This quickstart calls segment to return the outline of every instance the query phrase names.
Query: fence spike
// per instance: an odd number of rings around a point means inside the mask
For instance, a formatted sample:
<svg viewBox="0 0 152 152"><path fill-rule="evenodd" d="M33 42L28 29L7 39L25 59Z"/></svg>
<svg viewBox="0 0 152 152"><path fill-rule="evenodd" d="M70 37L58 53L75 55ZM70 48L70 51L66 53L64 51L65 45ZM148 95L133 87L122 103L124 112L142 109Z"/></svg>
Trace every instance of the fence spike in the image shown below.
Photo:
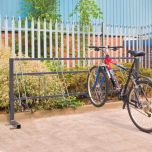
<svg viewBox="0 0 152 152"><path fill-rule="evenodd" d="M26 16L25 23L25 56L28 57L28 20Z"/></svg>
<svg viewBox="0 0 152 152"><path fill-rule="evenodd" d="M77 29L77 42L78 54L78 58L80 58L80 24L78 22ZM78 68L80 65L80 60L78 60Z"/></svg>
<svg viewBox="0 0 152 152"><path fill-rule="evenodd" d="M2 26L1 15L0 16L0 49L2 46Z"/></svg>
<svg viewBox="0 0 152 152"><path fill-rule="evenodd" d="M58 54L59 53L58 46L58 23L56 19L55 26L55 57L58 58L59 57Z"/></svg>
<svg viewBox="0 0 152 152"><path fill-rule="evenodd" d="M62 19L61 26L61 58L64 58L64 32L63 29L64 31L63 26L63 21ZM62 59L62 66L64 66L64 61Z"/></svg>
<svg viewBox="0 0 152 152"><path fill-rule="evenodd" d="M8 17L6 16L4 21L5 27L5 48L8 48Z"/></svg>
<svg viewBox="0 0 152 152"><path fill-rule="evenodd" d="M67 58L69 58L69 25L67 21L66 28L66 40L67 50L66 54L67 52ZM67 68L69 68L69 60L67 60Z"/></svg>
<svg viewBox="0 0 152 152"><path fill-rule="evenodd" d="M75 30L74 32L75 28L75 25L73 21L72 24L72 58L76 57L75 56ZM75 60L72 60L72 66L75 67Z"/></svg>
<svg viewBox="0 0 152 152"><path fill-rule="evenodd" d="M23 56L22 55L22 40L21 27L21 18L19 16L18 21L18 36L19 50L19 57Z"/></svg>
<svg viewBox="0 0 152 152"><path fill-rule="evenodd" d="M31 42L32 40L31 44L32 42L32 58L36 57L35 56L35 49L34 36L34 18L32 18L31 25L31 31L32 37Z"/></svg>
<svg viewBox="0 0 152 152"><path fill-rule="evenodd" d="M44 19L44 33L43 31L44 35L44 58L47 58L47 47L46 49L47 45L46 34L46 19Z"/></svg>
<svg viewBox="0 0 152 152"><path fill-rule="evenodd" d="M37 45L38 49L38 58L42 57L41 56L41 39L40 41L41 34L40 29L41 31L40 23L40 19L38 18L37 24L37 28L38 34L37 32L38 40L38 45L37 43L38 47Z"/></svg>
<svg viewBox="0 0 152 152"><path fill-rule="evenodd" d="M52 44L52 20L50 18L49 29L49 35L50 41L49 39L50 47L50 58L54 57L53 56L52 53L53 55L52 51L53 53Z"/></svg>
<svg viewBox="0 0 152 152"><path fill-rule="evenodd" d="M12 19L12 57L14 58L16 56L15 51L15 21L13 16Z"/></svg>

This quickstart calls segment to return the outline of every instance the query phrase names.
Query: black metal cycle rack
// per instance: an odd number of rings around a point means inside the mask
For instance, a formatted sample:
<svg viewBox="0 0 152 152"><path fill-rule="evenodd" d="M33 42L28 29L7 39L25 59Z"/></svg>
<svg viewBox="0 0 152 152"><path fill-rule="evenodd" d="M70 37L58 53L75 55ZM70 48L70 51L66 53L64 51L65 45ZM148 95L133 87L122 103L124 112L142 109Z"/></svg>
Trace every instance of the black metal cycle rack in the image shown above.
<svg viewBox="0 0 152 152"><path fill-rule="evenodd" d="M102 60L105 58L10 58L9 61L9 103L10 125L14 126L12 127L18 129L19 129L21 128L21 124L15 120L15 113L14 102L18 100L19 100L19 98L15 98L14 95L14 76L18 75L37 75L54 74L67 74L74 73L72 74L83 73L88 73L88 71L87 70L73 71L67 71L59 72L61 71L55 72L42 72L24 73L14 73L14 61L30 61L34 60L45 61L50 60L54 61L70 60ZM29 97L26 99L47 99L55 97L59 97L63 95L60 94L59 95L49 96L40 96L42 97L36 96ZM77 95L85 95L88 93L86 92L77 92L69 94L70 95L76 96ZM138 72L139 65L139 61L137 58L136 63L136 69ZM21 97L20 100L25 100L25 98L23 97ZM121 58L124 59L132 59L134 58L130 58L126 57L128 58ZM120 58L111 58L114 59L122 59ZM67 96L67 94L64 95Z"/></svg>

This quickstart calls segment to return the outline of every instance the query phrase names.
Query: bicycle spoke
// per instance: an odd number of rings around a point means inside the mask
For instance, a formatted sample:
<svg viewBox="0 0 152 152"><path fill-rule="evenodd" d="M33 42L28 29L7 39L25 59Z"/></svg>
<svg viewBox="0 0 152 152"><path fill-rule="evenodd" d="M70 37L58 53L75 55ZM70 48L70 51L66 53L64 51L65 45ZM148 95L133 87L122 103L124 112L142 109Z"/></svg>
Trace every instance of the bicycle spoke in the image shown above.
<svg viewBox="0 0 152 152"><path fill-rule="evenodd" d="M129 96L128 109L129 115L131 119L136 126L137 127L141 130L145 132L152 132L152 102L151 104L152 96L152 84L150 81L149 83L146 81L140 81L138 87L139 88L133 88L130 93Z"/></svg>
<svg viewBox="0 0 152 152"><path fill-rule="evenodd" d="M101 67L95 67L97 66L93 67L90 71L90 72L88 76L88 93L90 97L91 101L95 106L99 107L103 105L105 103L107 94L106 95L107 90L106 83L106 78L103 79L104 76L105 78L104 73L101 72L99 68Z"/></svg>

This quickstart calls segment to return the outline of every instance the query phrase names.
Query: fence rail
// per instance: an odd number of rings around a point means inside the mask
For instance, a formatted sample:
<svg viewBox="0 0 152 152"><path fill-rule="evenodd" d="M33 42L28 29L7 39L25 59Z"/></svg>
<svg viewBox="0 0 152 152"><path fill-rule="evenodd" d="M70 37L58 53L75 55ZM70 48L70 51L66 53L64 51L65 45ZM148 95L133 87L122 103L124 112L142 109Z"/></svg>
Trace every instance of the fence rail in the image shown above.
<svg viewBox="0 0 152 152"><path fill-rule="evenodd" d="M118 45L122 45L125 47L116 52L109 50L109 54L113 57L120 57L119 62L127 62L131 59L121 59L124 57L130 57L127 53L128 49L139 50L143 50L146 52L146 56L141 59L141 63L143 67L150 68L152 67L152 25L148 26L141 27L129 26L120 26L106 25L103 23L99 24L93 23L87 26L83 26L77 23L73 23L71 24L67 22L65 23L56 21L55 23L45 21L36 20L32 19L31 21L28 21L27 18L23 20L19 17L17 21L15 18L10 19L6 18L2 21L0 17L0 47L5 46L4 48L11 47L12 53L12 58L17 56L21 57L40 58L71 58L79 58L102 57L102 52L95 52L87 47L93 45L101 46L102 45L112 45L110 46ZM73 60L71 63L68 59L66 62L62 61L62 65L67 67L84 66L86 61L84 59L82 62ZM101 61L89 60L88 63L89 65L94 64L100 64Z"/></svg>

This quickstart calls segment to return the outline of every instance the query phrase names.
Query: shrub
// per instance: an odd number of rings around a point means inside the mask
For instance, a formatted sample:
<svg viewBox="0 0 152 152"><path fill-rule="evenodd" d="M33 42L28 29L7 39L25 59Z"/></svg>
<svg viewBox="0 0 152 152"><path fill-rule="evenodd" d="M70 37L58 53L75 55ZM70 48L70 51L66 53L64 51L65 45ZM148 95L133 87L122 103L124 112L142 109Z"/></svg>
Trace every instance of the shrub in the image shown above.
<svg viewBox="0 0 152 152"><path fill-rule="evenodd" d="M43 95L50 96L60 94L64 94L65 92L65 88L63 82L59 79L58 75L54 75L24 76L23 75L19 76L15 75L17 76L14 76L14 92L15 98L23 97L40 96L45 96ZM8 62L10 55L11 57L10 50L10 49L7 50L3 48L0 51L0 87L2 88L0 91L0 109L7 109L8 107L9 101L8 103L9 97L9 93L8 95L9 90L8 85L8 68L9 62ZM64 98L61 96L61 98L51 98L47 100L26 100L28 101L28 105L35 109L47 109L58 108L61 106L55 106L59 104L63 105L62 108L67 107L76 107L82 104L79 104L80 102L73 97ZM48 69L44 63L40 61L15 61L14 65L15 69L15 73L30 72L46 72L49 70ZM20 102L15 102L16 104L16 111L20 110ZM73 102L67 102L71 100ZM74 102L79 102L77 103Z"/></svg>
<svg viewBox="0 0 152 152"><path fill-rule="evenodd" d="M8 63L9 65L8 59L10 55L10 48L7 52L3 47L0 51L0 89L1 87L0 92L0 109L3 108L1 109L7 108L8 104L8 95L9 91L8 84Z"/></svg>
<svg viewBox="0 0 152 152"><path fill-rule="evenodd" d="M65 82L68 90L70 92L68 93L81 92L85 92L83 93L87 92L87 74L89 73L85 72L87 73L82 72L84 73L79 73L75 74L71 73L62 75L59 76L62 82ZM58 71L62 72L63 71L77 71L86 70L86 71L90 69L90 67L85 67L79 66L81 67L75 66L77 67L72 67L68 68L64 67L61 66L61 61L49 61L45 62L45 63L50 71L56 71L54 72Z"/></svg>
<svg viewBox="0 0 152 152"><path fill-rule="evenodd" d="M140 70L140 74L148 77L152 78L152 69L149 68L145 69L146 68L141 68Z"/></svg>

